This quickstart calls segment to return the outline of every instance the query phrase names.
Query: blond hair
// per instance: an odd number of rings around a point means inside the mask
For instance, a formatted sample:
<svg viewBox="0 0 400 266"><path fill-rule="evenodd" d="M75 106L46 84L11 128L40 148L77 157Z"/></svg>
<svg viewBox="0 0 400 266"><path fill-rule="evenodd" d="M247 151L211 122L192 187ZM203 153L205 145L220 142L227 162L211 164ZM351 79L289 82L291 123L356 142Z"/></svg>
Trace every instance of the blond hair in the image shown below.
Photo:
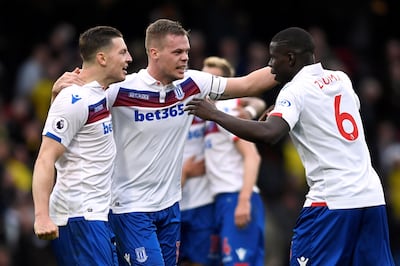
<svg viewBox="0 0 400 266"><path fill-rule="evenodd" d="M205 58L203 62L203 67L212 67L221 69L224 77L234 77L235 75L235 70L230 62L224 58L219 57L215 56L212 56Z"/></svg>

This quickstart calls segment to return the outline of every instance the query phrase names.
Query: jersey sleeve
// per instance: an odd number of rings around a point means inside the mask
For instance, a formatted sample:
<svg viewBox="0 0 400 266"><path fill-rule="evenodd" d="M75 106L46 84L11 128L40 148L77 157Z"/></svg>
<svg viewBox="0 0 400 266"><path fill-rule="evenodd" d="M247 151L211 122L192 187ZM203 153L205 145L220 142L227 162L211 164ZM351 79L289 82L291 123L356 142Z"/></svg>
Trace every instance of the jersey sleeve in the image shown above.
<svg viewBox="0 0 400 266"><path fill-rule="evenodd" d="M238 98L234 98L232 99L220 100L216 101L216 106L219 110L228 114L232 116L238 117L239 115L237 108L238 108L240 103L240 99ZM229 131L218 125L218 127L220 131L225 133L229 139L233 142L234 142L240 139L238 137Z"/></svg>
<svg viewBox="0 0 400 266"><path fill-rule="evenodd" d="M302 91L298 88L294 88L294 86L290 86L286 87L283 87L279 93L276 100L274 109L270 112L269 116L278 116L285 120L289 125L291 130L294 127L299 119L300 113L303 108L303 100L301 96L295 93L297 89L297 91Z"/></svg>
<svg viewBox="0 0 400 266"><path fill-rule="evenodd" d="M76 134L85 123L86 123L88 115L88 110L85 97L77 90L70 87L62 90L50 107L42 134L62 144L67 147Z"/></svg>
<svg viewBox="0 0 400 266"><path fill-rule="evenodd" d="M201 93L200 98L204 98L208 95L211 99L215 100L219 99L224 92L226 87L227 82L227 78L213 75L212 74L201 71L193 70L188 70L189 75L199 86Z"/></svg>

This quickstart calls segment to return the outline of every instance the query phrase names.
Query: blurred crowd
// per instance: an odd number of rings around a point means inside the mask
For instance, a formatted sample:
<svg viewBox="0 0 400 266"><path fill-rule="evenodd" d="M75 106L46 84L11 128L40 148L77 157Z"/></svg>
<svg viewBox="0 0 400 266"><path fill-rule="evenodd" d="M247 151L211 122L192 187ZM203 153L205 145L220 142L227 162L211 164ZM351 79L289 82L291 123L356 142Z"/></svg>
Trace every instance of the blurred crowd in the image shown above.
<svg viewBox="0 0 400 266"><path fill-rule="evenodd" d="M178 1L161 2L151 7L150 3L143 3L149 8L134 34L128 24L137 22L138 18L127 17L128 11L117 17L105 16L107 8L123 7L122 0L99 1L95 9L97 13L92 24L88 21L76 23L73 18L58 20L53 19L50 27L44 32L38 27L39 37L31 40L23 39L25 51L20 51L23 56L9 65L10 57L4 57L5 51L14 48L6 31L0 30L0 139L0 266L15 265L45 266L55 265L48 241L38 240L33 233L33 222L34 218L31 191L32 169L41 140L41 132L50 102L51 90L54 81L63 73L81 65L77 47L77 35L89 25L107 23L118 27L124 34L134 61L130 67L130 73L146 66L146 56L144 50L144 30L148 22L160 17L167 17L181 21L185 28L191 29L190 68L200 69L204 58L211 55L224 57L235 65L239 76L266 65L268 57L267 43L275 32L286 26L295 25L308 29L315 39L317 60L328 68L346 71L350 76L361 101L361 113L365 123L365 133L370 148L373 163L383 181L388 207L391 241L393 254L400 266L400 170L400 36L388 19L396 10L391 10L390 1L376 0L352 9L351 18L343 17L337 28L327 23L319 24L321 15L336 19L330 23L339 22L338 16L351 12L342 5L343 10L332 7L329 14L316 14L317 7L309 8L310 14L318 18L313 21L308 17L303 19L295 11L293 16L284 16L277 24L267 29L274 21L268 18L269 10L251 10L235 5L235 1L217 1L212 5L204 5L204 1L187 1L181 6ZM274 146L257 145L263 159L258 183L264 199L267 212L266 251L266 266L285 266L288 260L291 231L302 205L307 188L304 176L304 169L288 137ZM279 87L261 96L268 104L272 104ZM52 1L32 1L31 5L38 4L41 8ZM298 5L289 1L282 1L287 4ZM8 21L0 21L6 26ZM50 13L60 12L52 9ZM272 10L278 5L274 3Z"/></svg>

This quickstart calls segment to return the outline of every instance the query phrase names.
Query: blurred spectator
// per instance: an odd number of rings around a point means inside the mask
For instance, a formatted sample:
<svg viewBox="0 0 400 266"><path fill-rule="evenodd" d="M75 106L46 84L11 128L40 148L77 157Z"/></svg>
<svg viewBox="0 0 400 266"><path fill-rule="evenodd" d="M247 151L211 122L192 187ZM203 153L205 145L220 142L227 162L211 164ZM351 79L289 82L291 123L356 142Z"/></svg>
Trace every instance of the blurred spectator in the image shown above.
<svg viewBox="0 0 400 266"><path fill-rule="evenodd" d="M81 60L77 46L78 42L76 34L76 30L74 25L66 22L59 22L52 30L48 38L48 43L50 50L52 59L57 61L59 65L63 67L62 73L66 71L70 71L72 70L81 63Z"/></svg>
<svg viewBox="0 0 400 266"><path fill-rule="evenodd" d="M313 26L308 29L310 33L313 37L315 45L315 53L316 61L321 62L324 67L329 69L336 70L341 70L349 74L349 70L347 67L338 56L334 50L330 45L325 30L322 28L317 26Z"/></svg>
<svg viewBox="0 0 400 266"><path fill-rule="evenodd" d="M377 144L378 148L378 156L380 160L379 163L383 176L387 176L389 174L391 166L391 161L387 157L389 153L388 152L389 147L391 147L393 143L399 142L399 130L392 121L388 120L383 120L379 122L377 127L378 137L377 136L378 142Z"/></svg>
<svg viewBox="0 0 400 266"><path fill-rule="evenodd" d="M231 36L224 36L219 40L218 45L218 53L221 57L225 58L230 62L231 62L234 67L236 70L237 76L241 76L249 73L244 73L244 68L242 64L242 56L241 51L240 42L237 37ZM265 63L266 65L266 60Z"/></svg>
<svg viewBox="0 0 400 266"><path fill-rule="evenodd" d="M387 71L385 76L387 84L389 90L387 94L387 102L389 103L389 107L386 112L391 115L391 120L392 118L398 128L400 125L400 119L398 115L400 111L400 107L399 103L400 99L400 39L388 39L385 45L385 61L386 67L384 68Z"/></svg>
<svg viewBox="0 0 400 266"><path fill-rule="evenodd" d="M143 37L139 38L135 38L127 42L128 49L131 54L133 58L133 62L129 65L128 70L129 73L138 72L141 68L146 68L147 64L147 55L145 50L144 43L145 42Z"/></svg>
<svg viewBox="0 0 400 266"><path fill-rule="evenodd" d="M23 135L23 129L26 123L28 123L35 115L34 111L33 111L31 102L26 98L19 97L13 99L9 106L6 106L4 111L6 112L7 117L6 121L4 121L6 128L8 136L12 139L9 140L16 143L24 143L25 139Z"/></svg>
<svg viewBox="0 0 400 266"><path fill-rule="evenodd" d="M258 41L250 41L246 48L245 61L246 68L244 72L249 73L255 70L266 66L269 55L268 47L262 42Z"/></svg>
<svg viewBox="0 0 400 266"><path fill-rule="evenodd" d="M3 244L0 244L0 266L10 266L14 265L12 260L10 252L8 247Z"/></svg>
<svg viewBox="0 0 400 266"><path fill-rule="evenodd" d="M191 30L190 33L190 42L191 48L189 54L189 68L194 69L202 69L203 65L203 62L206 56L206 41L207 43L206 36L201 31L197 30Z"/></svg>
<svg viewBox="0 0 400 266"><path fill-rule="evenodd" d="M178 4L171 1L167 1L166 3L162 3L158 5L156 5L150 10L148 18L149 22L152 22L160 18L165 18L177 21L182 21L183 19L180 9L177 5Z"/></svg>
<svg viewBox="0 0 400 266"><path fill-rule="evenodd" d="M57 78L63 73L67 70L64 62L56 59L52 59L46 66L44 75L33 85L33 88L29 98L32 104L33 110L36 118L37 117L43 124L47 116L47 113L50 106L51 98L51 90L54 83Z"/></svg>
<svg viewBox="0 0 400 266"><path fill-rule="evenodd" d="M383 93L383 86L381 82L374 77L369 76L361 79L357 88L356 89L359 96L361 108L360 109L361 116L364 122L364 126L365 134L366 139L369 144L369 148L371 152L372 161L373 165L378 172L380 172L378 145L378 134L377 130L379 121L379 119L382 119L383 115L380 111L382 107Z"/></svg>
<svg viewBox="0 0 400 266"><path fill-rule="evenodd" d="M384 151L383 158L385 161L387 169L387 174L385 178L387 200L388 202L389 230L393 236L398 236L400 233L400 140L389 145ZM400 265L400 241L398 237L391 237L391 244L393 256L397 264L395 265Z"/></svg>
<svg viewBox="0 0 400 266"><path fill-rule="evenodd" d="M20 97L29 96L31 93L35 84L45 75L45 69L47 64L50 59L50 54L49 47L44 43L39 43L34 46L30 56L19 66L18 71L16 75L15 85L16 89L16 97Z"/></svg>

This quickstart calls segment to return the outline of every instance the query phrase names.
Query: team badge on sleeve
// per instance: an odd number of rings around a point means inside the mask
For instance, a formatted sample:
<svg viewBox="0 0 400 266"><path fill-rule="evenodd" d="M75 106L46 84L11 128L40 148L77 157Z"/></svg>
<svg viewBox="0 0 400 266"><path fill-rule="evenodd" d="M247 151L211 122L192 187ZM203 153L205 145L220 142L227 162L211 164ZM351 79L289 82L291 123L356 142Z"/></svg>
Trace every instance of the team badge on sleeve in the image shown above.
<svg viewBox="0 0 400 266"><path fill-rule="evenodd" d="M283 99L279 101L278 100L277 105L280 106L285 107L289 107L291 106L291 102L289 100Z"/></svg>
<svg viewBox="0 0 400 266"><path fill-rule="evenodd" d="M56 118L53 122L53 127L54 131L58 133L62 133L66 131L68 127L68 123L66 119L62 117L58 117L60 118Z"/></svg>

